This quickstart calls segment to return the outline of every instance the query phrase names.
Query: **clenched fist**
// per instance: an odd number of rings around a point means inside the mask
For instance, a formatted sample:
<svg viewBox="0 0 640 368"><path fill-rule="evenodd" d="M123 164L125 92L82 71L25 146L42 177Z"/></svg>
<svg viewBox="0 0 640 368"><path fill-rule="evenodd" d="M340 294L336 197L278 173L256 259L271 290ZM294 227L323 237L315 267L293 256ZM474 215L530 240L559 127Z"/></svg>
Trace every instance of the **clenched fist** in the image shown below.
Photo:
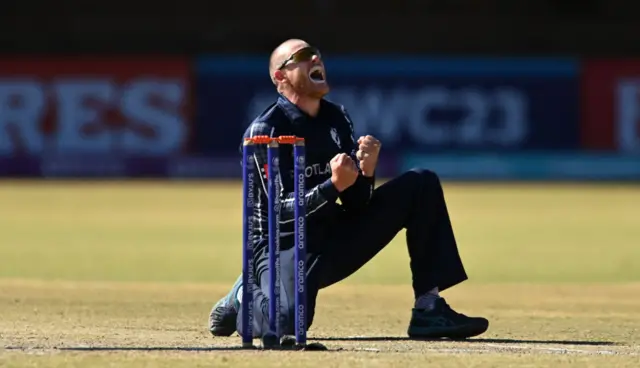
<svg viewBox="0 0 640 368"><path fill-rule="evenodd" d="M364 176L373 177L378 160L379 154L381 147L381 143L374 137L370 135L366 135L368 136L360 137L357 142L359 143L358 151L356 152L356 156L359 161L360 167Z"/></svg>
<svg viewBox="0 0 640 368"><path fill-rule="evenodd" d="M330 162L332 173L331 181L340 193L355 183L358 176L358 171L354 161L347 155L342 153L335 156Z"/></svg>

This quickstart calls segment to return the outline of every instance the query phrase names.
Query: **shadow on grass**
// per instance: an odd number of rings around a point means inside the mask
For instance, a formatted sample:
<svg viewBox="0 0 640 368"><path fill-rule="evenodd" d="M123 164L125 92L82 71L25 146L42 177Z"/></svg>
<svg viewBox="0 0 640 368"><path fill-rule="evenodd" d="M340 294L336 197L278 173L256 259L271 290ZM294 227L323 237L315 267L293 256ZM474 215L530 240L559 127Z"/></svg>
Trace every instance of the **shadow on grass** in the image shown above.
<svg viewBox="0 0 640 368"><path fill-rule="evenodd" d="M352 336L348 337L313 337L308 340L336 342L386 342L409 341L442 342L456 342L474 344L474 343L497 344L537 344L560 345L603 346L608 346L625 345L619 342L605 341L567 340L536 340L514 339L498 339L484 338L459 340L437 339L415 339L407 337L393 336ZM245 348L237 345L235 346L222 346L192 347L150 346L146 347L138 346L78 346L60 347L48 348L52 350L86 352L131 351L152 352L156 351L193 352L234 351L250 351L254 350L259 351L264 350L259 344L252 348ZM311 350L338 351L349 350L342 347L335 349L327 349L323 344L310 342ZM40 350L37 348L29 348L14 346L2 347L7 350ZM282 350L291 350L286 348ZM46 348L39 349L47 350Z"/></svg>
<svg viewBox="0 0 640 368"><path fill-rule="evenodd" d="M436 339L415 339L407 337L389 336L354 336L350 337L313 337L312 340L323 341L337 341L372 342L376 341L380 342L389 341L420 341L445 342L482 343L505 344L542 344L571 345L594 346L609 346L622 345L621 343L608 341L569 340L535 340L513 339L491 339L483 338L458 340Z"/></svg>

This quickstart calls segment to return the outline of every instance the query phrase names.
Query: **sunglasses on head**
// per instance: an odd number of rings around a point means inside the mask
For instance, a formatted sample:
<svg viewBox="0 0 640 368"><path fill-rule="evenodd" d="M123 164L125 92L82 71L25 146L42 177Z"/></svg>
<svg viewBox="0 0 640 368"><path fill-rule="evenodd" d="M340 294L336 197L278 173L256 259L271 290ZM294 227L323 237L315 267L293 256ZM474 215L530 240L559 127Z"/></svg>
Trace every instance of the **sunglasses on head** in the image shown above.
<svg viewBox="0 0 640 368"><path fill-rule="evenodd" d="M282 63L278 69L279 70L286 66L290 63L297 63L309 61L316 55L320 58L320 54L319 50L312 46L308 46L299 50L291 55L286 59Z"/></svg>

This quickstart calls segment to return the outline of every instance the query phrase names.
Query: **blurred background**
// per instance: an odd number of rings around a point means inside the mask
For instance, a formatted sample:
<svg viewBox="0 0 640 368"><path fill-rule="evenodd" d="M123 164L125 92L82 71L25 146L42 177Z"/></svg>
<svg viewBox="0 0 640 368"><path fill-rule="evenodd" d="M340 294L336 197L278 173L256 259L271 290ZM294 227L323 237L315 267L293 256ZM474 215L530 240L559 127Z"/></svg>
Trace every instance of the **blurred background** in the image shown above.
<svg viewBox="0 0 640 368"><path fill-rule="evenodd" d="M392 176L412 166L430 167L447 180L640 180L640 24L637 19L640 3L628 0L398 0L378 5L362 1L325 0L262 2L165 1L154 4L117 0L106 3L22 0L3 2L0 21L0 176L41 178L74 177L240 178L238 146L243 129L276 97L266 71L269 52L286 38L303 38L322 50L332 88L330 98L347 106L354 120L357 133L375 134L385 145L380 176Z"/></svg>

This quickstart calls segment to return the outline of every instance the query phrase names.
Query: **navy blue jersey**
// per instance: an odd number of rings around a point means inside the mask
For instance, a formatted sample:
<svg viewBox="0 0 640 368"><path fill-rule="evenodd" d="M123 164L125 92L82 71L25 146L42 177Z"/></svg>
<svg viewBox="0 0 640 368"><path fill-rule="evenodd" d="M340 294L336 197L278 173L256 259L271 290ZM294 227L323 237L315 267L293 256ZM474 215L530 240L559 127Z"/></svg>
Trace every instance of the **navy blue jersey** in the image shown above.
<svg viewBox="0 0 640 368"><path fill-rule="evenodd" d="M344 107L322 99L319 111L316 117L312 117L300 110L285 98L281 96L275 103L271 105L254 120L244 133L243 139L260 135L274 137L289 135L305 138L306 152L305 184L306 188L305 198L307 222L307 244L309 253L321 249L323 238L330 233L332 227L347 225L334 223L337 211L355 211L367 204L373 192L374 178L363 176L361 172L355 184L339 194L330 179L332 174L329 161L339 153L347 153L359 165L355 155L358 147L355 137L352 123ZM294 243L294 200L293 147L289 145L280 145L279 151L280 195L280 219L281 249L290 249ZM267 176L267 145L256 145L255 150L255 177L261 178L256 186L253 226L254 232L252 237L254 246L257 253L265 252L268 245Z"/></svg>

